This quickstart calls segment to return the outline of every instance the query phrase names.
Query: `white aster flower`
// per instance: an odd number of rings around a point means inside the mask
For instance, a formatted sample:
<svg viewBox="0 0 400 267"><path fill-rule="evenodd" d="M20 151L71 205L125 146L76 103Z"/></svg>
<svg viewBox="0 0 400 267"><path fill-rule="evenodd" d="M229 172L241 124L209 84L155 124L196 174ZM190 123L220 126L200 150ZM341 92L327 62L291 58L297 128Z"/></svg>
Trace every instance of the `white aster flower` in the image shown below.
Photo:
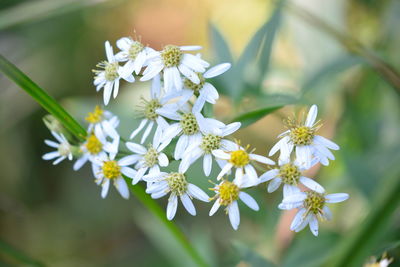
<svg viewBox="0 0 400 267"><path fill-rule="evenodd" d="M223 138L233 133L240 128L241 124L240 122L235 122L227 125L223 124L222 123L223 127L215 128L210 131L206 130L203 134L202 138L194 142L189 144L186 150L183 154L182 160L179 167L179 172L186 172L190 165L194 163L198 159L203 156L203 170L205 175L208 176L210 175L212 168L213 156L212 152L216 150L233 150L237 147L235 143L231 141Z"/></svg>
<svg viewBox="0 0 400 267"><path fill-rule="evenodd" d="M292 162L289 157L285 159L279 159L279 168L275 168L268 171L263 174L259 177L261 183L272 180L269 184L267 189L269 193L273 192L278 189L283 182L283 195L284 197L288 196L292 194L296 194L300 192L298 185L300 183L310 189L319 193L324 193L325 191L323 187L318 183L312 179L302 175L303 170L304 171L308 169L303 166L296 161Z"/></svg>
<svg viewBox="0 0 400 267"><path fill-rule="evenodd" d="M273 165L276 163L268 158L263 156L248 152L248 147L244 148L237 144L235 149L227 150L215 150L212 152L215 157L223 160L227 163L222 167L221 171L217 177L219 181L225 174L229 173L232 168L236 168L235 177L239 183L243 182L244 175L249 180L245 182L256 186L259 182L257 172L250 162L254 161L265 164Z"/></svg>
<svg viewBox="0 0 400 267"><path fill-rule="evenodd" d="M124 157L117 161L111 156L104 153L99 154L99 157L93 158L93 165L92 165L97 184L102 186L101 197L104 198L107 196L109 187L112 180L115 187L123 198L128 199L129 197L129 190L125 180L122 176L123 175L133 179L136 174L136 170L127 166L134 164L131 159L132 158Z"/></svg>
<svg viewBox="0 0 400 267"><path fill-rule="evenodd" d="M194 51L202 48L199 46L182 46L166 45L161 52L155 51L148 54L148 65L143 73L143 77L139 80L144 81L150 80L162 71L163 71L164 90L167 93L171 92L174 88L178 91L182 89L182 81L181 74L196 84L200 83L199 76L195 73L198 72L203 73L210 64L195 55L184 53L186 51Z"/></svg>
<svg viewBox="0 0 400 267"><path fill-rule="evenodd" d="M138 75L143 67L144 67L146 62L148 53L155 51L151 48L144 46L141 42L127 37L123 37L116 42L117 46L121 51L116 54L115 57L118 61L127 63L122 67L120 72L122 77L127 77L134 72Z"/></svg>
<svg viewBox="0 0 400 267"><path fill-rule="evenodd" d="M167 96L162 96L161 88L161 84L159 74L153 80L151 88L151 100L142 99L142 105L138 109L139 115L142 119L138 127L134 130L130 136L130 139L132 139L140 132L146 127L141 139L140 143L143 144L149 135L155 124L157 124L156 133L158 135L169 126L169 125L165 118L173 120L179 120L180 116L176 111L181 107L182 103L178 101L177 103L169 103L169 101L179 96L178 94L171 94Z"/></svg>
<svg viewBox="0 0 400 267"><path fill-rule="evenodd" d="M209 196L201 189L195 185L188 182L184 173L174 172L169 173L161 172L143 176L143 180L148 181L146 192L152 195L150 196L155 199L160 198L170 193L168 200L167 211L167 219L172 220L176 214L178 203L178 197L179 197L183 205L190 215L196 215L196 210L193 204L191 199L195 198L204 202L209 202Z"/></svg>
<svg viewBox="0 0 400 267"><path fill-rule="evenodd" d="M86 118L85 119L89 124L88 128L88 132L90 133L94 131L97 132L101 131L105 136L109 136L114 139L119 138L119 134L116 130L119 124L119 120L117 116L113 115L110 111L104 110L99 106L96 106L93 112L89 112Z"/></svg>
<svg viewBox="0 0 400 267"><path fill-rule="evenodd" d="M189 144L201 142L202 137L202 133L209 132L216 128L219 128L224 125L223 123L211 118L204 118L200 111L196 109L196 105L194 105L191 111L184 112L178 117L179 122L172 124L165 128L162 139L162 146L166 147L171 141L171 140L177 136L179 136L175 149L174 153L174 157L177 161L182 158L183 154L189 145Z"/></svg>
<svg viewBox="0 0 400 267"><path fill-rule="evenodd" d="M234 230L237 230L240 223L240 215L237 200L240 199L244 203L250 208L258 212L259 207L256 201L248 194L240 190L246 187L243 183L240 183L236 178L232 182L225 180L220 183L220 184L215 186L212 190L216 192L216 195L212 198L216 200L209 213L209 216L212 216L218 210L221 205L226 207L226 212L229 216L230 222Z"/></svg>
<svg viewBox="0 0 400 267"><path fill-rule="evenodd" d="M227 71L231 67L231 63L223 63L213 67L209 69L204 73L199 73L201 72L195 73L198 75L200 82L197 84L193 82L189 79L185 78L183 82L183 87L186 89L184 90L189 92L188 99L194 95L198 97L196 104L199 105L199 110L201 110L205 102L212 103L210 104L215 104L219 97L218 91L216 89L211 83L206 82L206 79L212 78L222 74Z"/></svg>
<svg viewBox="0 0 400 267"><path fill-rule="evenodd" d="M332 216L330 209L326 205L326 203L336 203L344 201L348 199L349 195L345 193L327 194L321 194L317 192L313 191L308 191L304 192L299 192L299 193L290 195L284 198L278 208L285 210L289 210L293 208L298 208L298 211L291 224L290 229L293 231L298 232L305 228L308 224L313 235L318 236L318 219L325 220L323 219L330 220Z"/></svg>
<svg viewBox="0 0 400 267"><path fill-rule="evenodd" d="M274 145L269 153L270 157L280 150L280 157L285 158L289 157L295 146L296 159L308 169L314 156L325 166L329 164L328 159L334 160L335 158L329 149L338 150L339 146L333 142L321 136L315 134L319 128L318 121L315 122L317 115L317 106L313 105L309 111L305 123L297 123L291 120L288 121L288 128L290 129L278 136L283 138Z"/></svg>
<svg viewBox="0 0 400 267"><path fill-rule="evenodd" d="M44 143L51 147L57 149L56 151L51 152L44 154L42 158L45 160L52 160L56 158L57 158L53 163L53 165L55 165L67 158L72 161L73 157L71 150L71 146L68 141L62 133L59 134L53 131L51 131L52 134L59 143L49 140L45 140Z"/></svg>
<svg viewBox="0 0 400 267"><path fill-rule="evenodd" d="M94 84L96 87L96 91L98 91L104 87L103 97L104 99L104 104L106 105L108 104L112 93L114 99L118 95L120 78L121 67L119 65L117 60L114 55L112 47L108 41L105 42L105 48L107 57L107 61L102 61L95 66L104 70L92 70L96 75L94 80ZM133 75L123 77L126 81L130 82L134 82L134 78Z"/></svg>

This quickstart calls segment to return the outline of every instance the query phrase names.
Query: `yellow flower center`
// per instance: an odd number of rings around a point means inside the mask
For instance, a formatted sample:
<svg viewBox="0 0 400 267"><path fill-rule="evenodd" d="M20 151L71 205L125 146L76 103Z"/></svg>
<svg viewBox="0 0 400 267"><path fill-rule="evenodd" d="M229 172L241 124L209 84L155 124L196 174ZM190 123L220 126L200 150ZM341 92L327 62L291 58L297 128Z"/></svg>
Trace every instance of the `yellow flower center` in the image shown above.
<svg viewBox="0 0 400 267"><path fill-rule="evenodd" d="M314 137L315 131L315 129L305 126L299 126L291 129L289 135L291 140L294 145L310 145L312 142Z"/></svg>
<svg viewBox="0 0 400 267"><path fill-rule="evenodd" d="M185 135L192 135L198 132L199 131L199 127L195 116L191 113L184 113L186 114L182 115L182 120L181 118L180 124Z"/></svg>
<svg viewBox="0 0 400 267"><path fill-rule="evenodd" d="M193 90L196 95L198 95L200 90L203 88L205 81L205 79L201 73L197 73L198 76L200 80L200 83L198 84L193 83L192 81L186 78L184 80L184 85L185 87L190 89Z"/></svg>
<svg viewBox="0 0 400 267"><path fill-rule="evenodd" d="M87 136L87 141L85 145L86 149L88 150L90 154L95 155L102 151L103 145L97 137L93 134L91 134L88 138Z"/></svg>
<svg viewBox="0 0 400 267"><path fill-rule="evenodd" d="M86 118L84 119L90 123L94 124L99 122L103 120L103 116L104 110L100 108L101 107L97 105L94 110L93 112L89 112Z"/></svg>
<svg viewBox="0 0 400 267"><path fill-rule="evenodd" d="M298 182L300 178L301 174L297 167L294 165L290 163L289 163L280 167L279 174L283 182L283 183L291 185L297 185Z"/></svg>
<svg viewBox="0 0 400 267"><path fill-rule="evenodd" d="M144 160L147 167L151 167L158 163L158 154L157 150L150 146L147 152L144 156Z"/></svg>
<svg viewBox="0 0 400 267"><path fill-rule="evenodd" d="M233 151L230 153L230 157L229 162L233 164L236 167L243 167L248 164L250 160L249 155L246 151L239 149L240 150Z"/></svg>
<svg viewBox="0 0 400 267"><path fill-rule="evenodd" d="M240 191L239 187L235 184L231 182L227 181L224 181L218 188L219 194L220 204L226 206L227 206L239 198L239 191Z"/></svg>
<svg viewBox="0 0 400 267"><path fill-rule="evenodd" d="M138 54L142 51L144 47L140 42L136 41L134 41L129 49L128 54L129 52L129 59L131 60L135 60Z"/></svg>
<svg viewBox="0 0 400 267"><path fill-rule="evenodd" d="M181 173L170 173L166 179L167 182L170 190L174 193L179 196L183 195L187 190L188 183L187 183L185 175Z"/></svg>
<svg viewBox="0 0 400 267"><path fill-rule="evenodd" d="M175 67L179 65L182 58L183 54L179 47L177 46L172 45L168 45L164 47L164 48L161 52L161 57L164 63L165 67Z"/></svg>
<svg viewBox="0 0 400 267"><path fill-rule="evenodd" d="M121 174L121 168L116 161L112 160L113 161L106 161L104 162L102 167L102 171L105 177L109 179L114 179L118 178Z"/></svg>
<svg viewBox="0 0 400 267"><path fill-rule="evenodd" d="M222 138L223 137L212 134L208 134L204 136L203 135L202 141L200 145L200 147L206 154L210 154L213 150L218 149L219 149L221 145L221 140Z"/></svg>
<svg viewBox="0 0 400 267"><path fill-rule="evenodd" d="M155 121L158 117L159 116L156 112L157 109L162 107L162 106L158 100L154 99L149 101L144 100L143 99L144 103L143 113L144 117L150 120Z"/></svg>
<svg viewBox="0 0 400 267"><path fill-rule="evenodd" d="M325 198L323 194L318 193L314 191L307 191L307 197L304 202L304 205L307 210L307 212L311 212L317 215L318 214L322 213L322 210L325 204Z"/></svg>

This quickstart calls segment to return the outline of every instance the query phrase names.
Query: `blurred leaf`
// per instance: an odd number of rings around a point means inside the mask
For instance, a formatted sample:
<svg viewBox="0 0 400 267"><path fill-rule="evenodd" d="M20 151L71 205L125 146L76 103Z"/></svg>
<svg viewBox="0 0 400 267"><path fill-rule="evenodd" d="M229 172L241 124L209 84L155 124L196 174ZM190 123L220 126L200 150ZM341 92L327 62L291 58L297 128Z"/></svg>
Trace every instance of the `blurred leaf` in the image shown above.
<svg viewBox="0 0 400 267"><path fill-rule="evenodd" d="M233 62L233 59L230 50L229 46L222 34L214 24L210 23L209 26L211 37L211 44L213 48L215 51L214 55L218 63L219 62Z"/></svg>
<svg viewBox="0 0 400 267"><path fill-rule="evenodd" d="M55 99L50 96L41 88L37 85L14 65L8 61L0 54L0 69L6 76L12 80L24 90L33 98L45 109L61 122L70 132L74 134L77 138L82 139L86 136L86 130L68 113L57 103Z"/></svg>
<svg viewBox="0 0 400 267"><path fill-rule="evenodd" d="M241 242L237 241L233 241L233 245L236 250L239 257L239 264L245 264L245 266L258 267L274 267L275 265L265 258L260 255L252 249L245 244Z"/></svg>
<svg viewBox="0 0 400 267"><path fill-rule="evenodd" d="M34 1L27 1L16 6L11 7L7 9L0 11L0 30L15 26L24 23L31 22L37 20L42 20L51 17L63 14L83 8L93 5L101 3L108 0L38 0Z"/></svg>
<svg viewBox="0 0 400 267"><path fill-rule="evenodd" d="M14 263L18 263L18 266L34 266L36 267L45 266L45 265L33 259L27 255L23 252L0 240L0 255L6 256L8 258Z"/></svg>
<svg viewBox="0 0 400 267"><path fill-rule="evenodd" d="M277 106L275 107L271 107L263 108L245 113L238 116L233 119L232 122L241 122L243 128L248 126L263 118L265 116L283 107L281 106Z"/></svg>

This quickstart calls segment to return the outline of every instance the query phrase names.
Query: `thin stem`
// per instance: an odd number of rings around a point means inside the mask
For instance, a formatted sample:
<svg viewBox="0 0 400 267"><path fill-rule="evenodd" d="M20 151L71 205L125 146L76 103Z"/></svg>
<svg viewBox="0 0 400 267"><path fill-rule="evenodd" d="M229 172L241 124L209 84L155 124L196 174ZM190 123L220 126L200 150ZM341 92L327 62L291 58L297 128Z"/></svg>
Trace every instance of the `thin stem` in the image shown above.
<svg viewBox="0 0 400 267"><path fill-rule="evenodd" d="M17 264L22 264L25 266L33 266L40 267L45 265L43 264L38 261L33 259L29 256L17 249L8 244L3 241L0 240L0 254L6 255L8 257L13 260L14 264L15 263L15 261L19 263Z"/></svg>

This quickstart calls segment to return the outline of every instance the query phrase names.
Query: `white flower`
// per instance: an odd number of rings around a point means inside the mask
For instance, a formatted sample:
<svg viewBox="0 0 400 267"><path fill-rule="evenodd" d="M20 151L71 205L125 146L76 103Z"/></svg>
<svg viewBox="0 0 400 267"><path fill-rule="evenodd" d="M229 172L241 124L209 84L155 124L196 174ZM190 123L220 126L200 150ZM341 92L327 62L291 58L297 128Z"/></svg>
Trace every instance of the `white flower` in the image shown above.
<svg viewBox="0 0 400 267"><path fill-rule="evenodd" d="M237 200L239 199L245 203L248 207L258 212L259 207L256 201L248 194L240 190L246 187L236 179L234 179L233 182L227 181L223 181L212 189L216 192L216 195L212 198L216 200L209 213L209 216L211 216L218 210L221 205L226 206L226 212L229 216L230 222L234 230L237 230L240 223L240 215Z"/></svg>
<svg viewBox="0 0 400 267"><path fill-rule="evenodd" d="M174 172L169 173L161 172L143 176L143 180L148 181L146 192L152 195L150 196L155 199L160 198L170 193L168 201L167 210L167 219L172 220L176 214L178 203L178 197L179 197L183 205L188 212L192 215L196 215L196 210L192 202L191 198L195 198L205 202L209 202L209 196L201 189L195 185L188 182L184 173Z"/></svg>
<svg viewBox="0 0 400 267"><path fill-rule="evenodd" d="M88 128L88 132L91 133L94 131L97 132L101 131L105 136L109 136L114 139L119 138L119 134L116 130L119 124L119 120L117 116L113 115L110 111L104 110L99 106L96 106L93 112L89 112L85 120L90 123L89 124Z"/></svg>
<svg viewBox="0 0 400 267"><path fill-rule="evenodd" d="M134 72L138 75L143 67L144 67L146 62L148 53L155 51L152 48L146 47L139 41L133 40L127 37L123 37L116 42L117 46L121 51L116 54L115 57L118 61L127 63L122 67L120 72L122 77L127 77Z"/></svg>
<svg viewBox="0 0 400 267"><path fill-rule="evenodd" d="M179 96L179 94L171 94L167 96L162 96L161 87L160 77L158 74L153 80L151 90L151 100L148 101L143 99L142 106L139 107L139 115L142 119L138 127L134 130L130 136L130 139L132 139L141 131L147 126L141 138L140 144L144 143L153 128L154 125L157 124L156 133L159 134L166 128L169 126L169 125L165 118L173 120L179 120L180 116L177 111L183 103L180 100L176 103L169 103L170 100L175 98Z"/></svg>
<svg viewBox="0 0 400 267"><path fill-rule="evenodd" d="M183 154L182 160L179 167L179 172L186 172L190 165L194 163L198 159L203 156L203 170L205 175L208 176L210 175L212 168L213 156L212 152L219 149L222 150L233 150L237 147L235 143L231 141L223 138L233 133L240 128L241 124L239 122L235 122L228 125L221 124L223 125L223 127L215 128L210 131L205 131L201 139L189 144L186 150Z"/></svg>
<svg viewBox="0 0 400 267"><path fill-rule="evenodd" d="M121 175L124 175L130 178L134 178L136 174L136 170L126 166L133 165L131 158L124 157L117 161L111 156L101 152L100 156L93 159L93 165L92 165L97 184L102 186L101 197L104 198L107 196L111 180L120 194L123 198L128 199L129 197L129 190L125 180Z"/></svg>
<svg viewBox="0 0 400 267"><path fill-rule="evenodd" d="M268 171L259 177L261 183L272 180L269 184L267 189L269 193L273 192L278 189L281 184L284 183L283 190L283 195L284 197L288 196L292 194L296 194L300 192L298 185L300 183L310 189L319 193L324 193L325 191L323 187L318 183L310 178L303 176L301 172L307 170L304 166L298 163L297 161L291 162L290 157L285 159L279 159L279 168L275 168Z"/></svg>
<svg viewBox="0 0 400 267"><path fill-rule="evenodd" d="M210 104L215 104L219 96L218 92L214 86L210 83L206 82L206 79L212 78L222 74L227 71L231 67L231 63L222 63L211 68L204 73L205 74L199 73L195 73L198 75L200 82L197 84L193 82L189 79L185 78L183 82L183 87L186 89L184 90L189 92L188 99L194 95L198 97L196 104L199 105L199 110L201 110L205 102L212 103Z"/></svg>
<svg viewBox="0 0 400 267"><path fill-rule="evenodd" d="M296 123L292 121L288 121L289 130L279 135L282 139L276 143L269 153L269 156L274 155L279 149L281 154L280 157L287 158L291 153L295 146L296 158L300 164L304 164L306 168L309 168L313 155L325 166L329 164L328 159L334 160L335 158L329 149L338 150L339 146L333 142L321 136L315 134L319 127L318 122L315 122L317 115L317 106L313 105L309 110L305 123Z"/></svg>
<svg viewBox="0 0 400 267"><path fill-rule="evenodd" d="M59 143L50 140L46 140L43 142L49 146L58 150L44 154L42 158L45 160L52 160L56 158L57 158L53 163L53 165L55 165L67 158L72 161L73 157L71 150L71 146L65 137L62 133L59 134L53 131L51 131L52 134Z"/></svg>
<svg viewBox="0 0 400 267"><path fill-rule="evenodd" d="M109 153L110 157L114 158L118 152L119 144L120 139L119 136L112 139L111 141L107 140L107 136L103 132L100 127L95 127L93 132L88 135L85 142L81 144L80 149L81 155L73 165L73 169L76 171L80 169L88 160L91 161L96 157L104 157L99 154Z"/></svg>
<svg viewBox="0 0 400 267"><path fill-rule="evenodd" d="M158 173L160 172L160 166L164 167L168 166L169 162L168 157L161 151L165 148L160 145L160 136L155 135L153 139L153 143L148 146L147 148L141 145L131 142L127 142L126 145L128 149L136 154L131 155L126 157L130 157L136 162L135 168L137 172L133 180L135 184L137 180L140 181L147 171L151 174Z"/></svg>
<svg viewBox="0 0 400 267"><path fill-rule="evenodd" d="M178 160L182 158L183 154L189 145L189 144L201 142L202 137L202 133L209 132L224 125L223 123L211 118L204 118L202 114L197 110L195 108L196 105L194 105L191 111L187 112L183 112L180 116L177 123L174 123L165 128L162 139L162 146L167 146L171 141L176 136L180 135L175 148L174 154L174 158Z"/></svg>
<svg viewBox="0 0 400 267"><path fill-rule="evenodd" d="M290 229L293 231L298 232L305 228L308 224L311 231L316 237L318 234L318 219L325 220L323 219L330 220L332 216L330 209L326 205L326 203L336 203L344 201L348 199L349 195L345 193L327 194L321 194L314 191L308 191L304 192L299 192L299 193L290 195L284 198L282 202L279 206L280 209L288 210L294 208L298 208L298 211L291 224Z"/></svg>
<svg viewBox="0 0 400 267"><path fill-rule="evenodd" d="M104 87L103 97L104 99L104 103L106 106L109 102L112 92L115 99L118 94L119 88L119 84L121 68L118 63L118 62L113 53L112 47L108 41L105 42L105 48L107 57L107 61L102 61L95 66L104 70L93 70L96 75L94 80L94 84L96 87L96 91L98 91ZM134 78L132 74L128 76L123 78L129 82L134 82Z"/></svg>
<svg viewBox="0 0 400 267"><path fill-rule="evenodd" d="M265 164L273 165L276 163L268 158L263 156L252 153L248 153L246 149L237 144L236 149L226 150L215 150L212 152L215 157L222 160L226 161L226 163L217 177L219 181L225 174L229 173L232 168L236 168L235 177L239 183L244 183L243 179L245 176L248 180L245 184L249 183L252 185L258 185L259 181L257 173L255 169L250 162L254 161L259 162Z"/></svg>
<svg viewBox="0 0 400 267"><path fill-rule="evenodd" d="M184 53L186 51L192 51L201 49L201 46L182 46L166 45L161 52L155 51L148 55L148 65L143 73L143 77L139 80L144 81L150 80L163 70L164 89L166 93L171 92L174 88L178 91L182 89L182 81L181 74L196 84L200 83L199 76L195 73L198 72L203 73L210 64L195 55Z"/></svg>

